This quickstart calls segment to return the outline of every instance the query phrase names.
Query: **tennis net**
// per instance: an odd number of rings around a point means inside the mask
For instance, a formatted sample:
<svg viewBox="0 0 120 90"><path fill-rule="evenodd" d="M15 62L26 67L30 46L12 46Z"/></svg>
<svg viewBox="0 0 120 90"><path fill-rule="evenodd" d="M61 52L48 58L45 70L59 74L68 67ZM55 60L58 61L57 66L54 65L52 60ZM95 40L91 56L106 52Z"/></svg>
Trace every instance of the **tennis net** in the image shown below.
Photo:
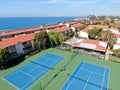
<svg viewBox="0 0 120 90"><path fill-rule="evenodd" d="M70 76L77 79L78 80L82 81L86 83L88 83L96 87L101 88L103 89L101 90L113 90L109 88L95 83L96 82L92 82L84 79L77 76L72 75L68 74Z"/></svg>
<svg viewBox="0 0 120 90"><path fill-rule="evenodd" d="M53 69L55 68L51 67L50 67L46 65L39 63L34 61L28 60L29 62L42 66L46 68L54 70Z"/></svg>

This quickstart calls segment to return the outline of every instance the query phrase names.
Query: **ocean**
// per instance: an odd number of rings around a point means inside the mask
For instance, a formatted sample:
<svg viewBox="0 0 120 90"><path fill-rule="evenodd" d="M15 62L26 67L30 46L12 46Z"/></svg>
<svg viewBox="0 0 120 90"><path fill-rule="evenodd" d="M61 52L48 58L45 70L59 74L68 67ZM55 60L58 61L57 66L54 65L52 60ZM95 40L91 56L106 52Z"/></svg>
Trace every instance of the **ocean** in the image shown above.
<svg viewBox="0 0 120 90"><path fill-rule="evenodd" d="M43 25L50 24L54 24L58 22L62 22L70 20L72 20L77 17L0 17L0 30L13 30L23 28L31 27Z"/></svg>

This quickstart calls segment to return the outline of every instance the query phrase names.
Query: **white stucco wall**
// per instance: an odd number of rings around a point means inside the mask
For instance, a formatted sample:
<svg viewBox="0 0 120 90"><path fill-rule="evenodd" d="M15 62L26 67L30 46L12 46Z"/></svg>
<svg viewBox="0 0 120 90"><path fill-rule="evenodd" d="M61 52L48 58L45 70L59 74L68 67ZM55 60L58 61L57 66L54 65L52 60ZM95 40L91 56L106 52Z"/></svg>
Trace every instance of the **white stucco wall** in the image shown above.
<svg viewBox="0 0 120 90"><path fill-rule="evenodd" d="M71 27L73 32L75 32L76 28L75 30L75 27Z"/></svg>
<svg viewBox="0 0 120 90"><path fill-rule="evenodd" d="M117 38L117 43L120 44L120 38Z"/></svg>
<svg viewBox="0 0 120 90"><path fill-rule="evenodd" d="M70 27L70 24L66 23L66 27Z"/></svg>
<svg viewBox="0 0 120 90"><path fill-rule="evenodd" d="M15 45L17 50L18 55L19 54L23 54L24 52L23 51L23 47L21 43L19 43Z"/></svg>
<svg viewBox="0 0 120 90"><path fill-rule="evenodd" d="M120 48L120 44L118 45L119 44L114 44L113 49L113 50L118 49Z"/></svg>
<svg viewBox="0 0 120 90"><path fill-rule="evenodd" d="M85 32L82 31L78 32L79 37L88 38L88 34Z"/></svg>
<svg viewBox="0 0 120 90"><path fill-rule="evenodd" d="M119 31L114 29L110 29L111 32L117 34L119 34Z"/></svg>

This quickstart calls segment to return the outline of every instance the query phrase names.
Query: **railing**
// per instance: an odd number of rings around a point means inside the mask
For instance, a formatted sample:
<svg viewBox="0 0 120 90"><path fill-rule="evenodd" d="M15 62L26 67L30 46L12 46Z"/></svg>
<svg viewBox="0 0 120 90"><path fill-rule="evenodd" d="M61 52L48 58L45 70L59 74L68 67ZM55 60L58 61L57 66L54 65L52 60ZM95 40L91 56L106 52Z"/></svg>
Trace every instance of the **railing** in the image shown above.
<svg viewBox="0 0 120 90"><path fill-rule="evenodd" d="M29 49L25 49L24 52L24 54L28 53L34 49L30 48Z"/></svg>
<svg viewBox="0 0 120 90"><path fill-rule="evenodd" d="M30 43L29 44L25 44L24 43L23 48L29 47L27 46L32 46L32 44Z"/></svg>

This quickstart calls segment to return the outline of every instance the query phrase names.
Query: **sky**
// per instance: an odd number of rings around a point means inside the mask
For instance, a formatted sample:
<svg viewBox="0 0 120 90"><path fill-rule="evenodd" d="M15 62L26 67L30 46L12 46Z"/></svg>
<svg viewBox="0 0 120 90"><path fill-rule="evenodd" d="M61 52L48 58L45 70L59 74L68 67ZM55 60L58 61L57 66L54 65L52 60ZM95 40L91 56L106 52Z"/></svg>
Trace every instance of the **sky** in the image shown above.
<svg viewBox="0 0 120 90"><path fill-rule="evenodd" d="M95 15L99 16L100 15L109 15L120 16L120 0L0 0L0 17L37 17L42 16L46 17L51 16L70 16L68 17L75 16L82 16Z"/></svg>

